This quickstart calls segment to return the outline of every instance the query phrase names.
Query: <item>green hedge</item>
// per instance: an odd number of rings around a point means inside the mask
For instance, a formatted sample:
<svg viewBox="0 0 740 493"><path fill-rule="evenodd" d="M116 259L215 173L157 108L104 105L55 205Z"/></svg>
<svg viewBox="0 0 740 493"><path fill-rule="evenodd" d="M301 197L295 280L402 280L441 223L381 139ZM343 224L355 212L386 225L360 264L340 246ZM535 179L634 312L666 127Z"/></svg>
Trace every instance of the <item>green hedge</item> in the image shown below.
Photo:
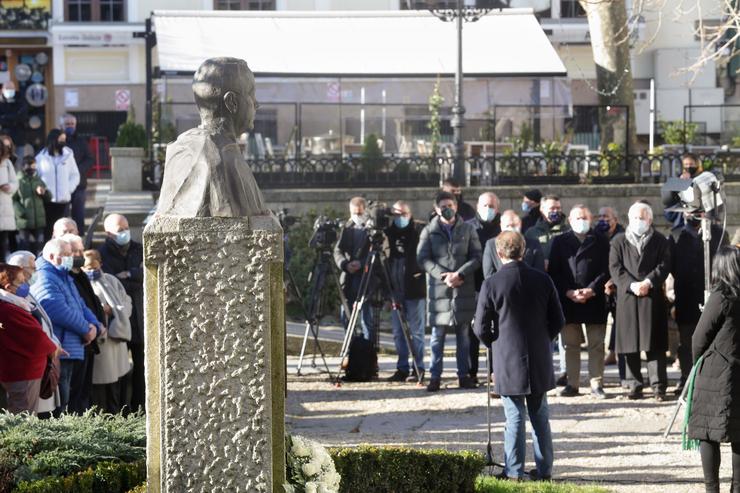
<svg viewBox="0 0 740 493"><path fill-rule="evenodd" d="M103 462L84 471L64 477L51 477L35 481L21 481L11 492L16 493L124 493L146 481L146 461L138 461L134 463L110 462Z"/></svg>
<svg viewBox="0 0 740 493"><path fill-rule="evenodd" d="M358 492L369 493L403 492L408 493L474 493L476 479L485 466L485 459L481 454L472 452L451 452L443 450L426 450L395 447L382 447L363 446L356 448L330 449L337 471L342 478L340 491L348 493Z"/></svg>

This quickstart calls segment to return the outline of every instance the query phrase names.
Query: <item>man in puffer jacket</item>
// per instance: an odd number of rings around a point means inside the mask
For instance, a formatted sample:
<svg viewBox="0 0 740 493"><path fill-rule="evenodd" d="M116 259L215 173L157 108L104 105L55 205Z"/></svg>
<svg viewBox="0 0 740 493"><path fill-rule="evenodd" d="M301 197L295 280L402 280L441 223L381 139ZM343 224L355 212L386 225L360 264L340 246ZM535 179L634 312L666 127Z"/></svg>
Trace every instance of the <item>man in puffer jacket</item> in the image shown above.
<svg viewBox="0 0 740 493"><path fill-rule="evenodd" d="M59 239L52 239L43 247L43 259L39 259L37 266L38 280L32 285L31 292L47 313L52 322L54 333L69 356L61 358L61 368L59 386L61 405L55 412L56 415L64 412L69 404L70 392L73 387L82 385L85 373L84 360L84 348L103 332L103 326L86 306L69 274L73 264L70 245Z"/></svg>
<svg viewBox="0 0 740 493"><path fill-rule="evenodd" d="M469 355L469 338L468 329L476 311L475 273L481 266L481 245L475 229L472 225L464 223L462 219L457 213L457 203L453 194L441 192L435 197L435 208L437 215L421 233L417 254L418 263L427 272L427 320L432 329L431 349L432 355L431 378L426 390L432 392L439 391L443 364L443 358L445 334L448 327L453 329L456 335L456 352L458 380L461 388L474 388L475 384L468 374L470 366Z"/></svg>

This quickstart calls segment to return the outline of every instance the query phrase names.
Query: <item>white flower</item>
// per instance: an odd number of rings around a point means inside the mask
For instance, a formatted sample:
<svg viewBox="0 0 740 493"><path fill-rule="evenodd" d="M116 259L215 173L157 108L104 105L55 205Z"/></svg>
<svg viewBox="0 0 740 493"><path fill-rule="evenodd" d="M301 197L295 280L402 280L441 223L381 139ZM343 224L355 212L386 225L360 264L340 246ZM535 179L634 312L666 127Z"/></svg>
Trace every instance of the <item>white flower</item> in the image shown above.
<svg viewBox="0 0 740 493"><path fill-rule="evenodd" d="M303 439L299 437L294 437L292 440L293 444L291 450L293 454L297 457L307 457L311 455L311 450Z"/></svg>
<svg viewBox="0 0 740 493"><path fill-rule="evenodd" d="M306 493L318 493L317 483L313 482L307 482L305 486L305 489Z"/></svg>
<svg viewBox="0 0 740 493"><path fill-rule="evenodd" d="M312 477L318 474L321 470L319 465L312 461L307 463L302 466L302 470L304 474L308 477Z"/></svg>

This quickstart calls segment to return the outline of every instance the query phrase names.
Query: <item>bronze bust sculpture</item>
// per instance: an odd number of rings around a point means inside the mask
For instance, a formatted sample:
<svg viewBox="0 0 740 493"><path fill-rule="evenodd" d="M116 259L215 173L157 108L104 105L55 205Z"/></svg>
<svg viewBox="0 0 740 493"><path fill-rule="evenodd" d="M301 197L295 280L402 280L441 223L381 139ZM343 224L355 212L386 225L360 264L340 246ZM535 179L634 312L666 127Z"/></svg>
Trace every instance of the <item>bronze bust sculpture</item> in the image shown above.
<svg viewBox="0 0 740 493"><path fill-rule="evenodd" d="M254 76L244 60L224 57L208 59L201 64L194 76L192 87L201 119L201 125L182 134L167 147L165 168L157 214L187 217L237 217L267 214L264 200L251 171L240 151L236 136L253 128L256 109Z"/></svg>

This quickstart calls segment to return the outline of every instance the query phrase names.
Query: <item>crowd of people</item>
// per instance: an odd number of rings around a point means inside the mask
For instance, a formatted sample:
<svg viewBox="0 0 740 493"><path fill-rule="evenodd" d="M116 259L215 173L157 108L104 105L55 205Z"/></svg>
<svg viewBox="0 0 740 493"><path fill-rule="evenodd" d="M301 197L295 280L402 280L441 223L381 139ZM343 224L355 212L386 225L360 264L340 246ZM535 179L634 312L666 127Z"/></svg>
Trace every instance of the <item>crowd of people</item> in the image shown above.
<svg viewBox="0 0 740 493"><path fill-rule="evenodd" d="M417 382L429 372L426 388L430 393L440 391L446 334L456 335L456 375L460 388L475 388L479 382L480 342L491 349L491 367L482 373L494 383L493 397L502 397L506 416L504 477L523 477L525 407L533 424L537 469L529 472L530 477L549 478L552 467L552 448L547 409L547 392L559 386L558 396L571 397L581 394L581 346L586 343L588 366L588 388L593 398L604 399L604 365L618 363L621 384L630 399L641 399L648 384L656 401L668 400L667 363L670 349L682 372L673 392L680 394L698 357L712 345L716 367L697 380L698 395L706 396L702 417L694 418L693 435L701 440L705 471L717 471L719 442L740 439L740 406L727 396L740 384L740 373L727 374L720 361L739 373L738 361L737 290L740 274L737 263L740 232L732 240L714 223L710 254L722 259L726 275L713 272L719 282L702 316L704 302L704 247L699 214L665 212L671 232L666 236L654 226L654 211L649 201L637 200L627 211L627 225L623 226L614 207L601 207L595 216L586 204L577 204L564 213L559 197L531 189L522 196L521 217L515 210L500 210L498 197L492 192L481 193L475 207L463 201L460 185L449 179L436 196L428 222L416 221L409 204L401 200L392 205L393 222L385 231L393 291L407 319L410 338L404 335L397 310L392 313L392 329L398 356L395 372L387 380ZM344 292L351 306L356 300L367 252L369 215L363 197L354 197L350 203L351 217L342 230L333 254L342 273ZM701 172L695 157L685 155L683 174L690 178ZM375 342L372 314L369 310L362 317L363 336ZM669 320L674 321L680 335L678 349L669 347ZM425 366L424 329L431 326L430 363ZM555 379L552 352L560 352L560 372ZM740 443L732 456L740 479ZM709 344L722 335L721 326L727 329L723 346ZM642 374L643 353L646 359L647 379ZM610 338L606 339L609 315L612 319ZM720 306L719 295L732 298Z"/></svg>
<svg viewBox="0 0 740 493"><path fill-rule="evenodd" d="M141 244L131 240L128 222L123 215L111 214L104 219L105 243L98 249L85 249L75 221L67 217L60 218L53 224L51 238L43 246L41 255L25 250L11 252L0 266L0 380L5 400L3 407L14 413L26 412L46 418L64 413L82 413L94 406L108 413L130 412L144 409L143 320L143 260Z"/></svg>

